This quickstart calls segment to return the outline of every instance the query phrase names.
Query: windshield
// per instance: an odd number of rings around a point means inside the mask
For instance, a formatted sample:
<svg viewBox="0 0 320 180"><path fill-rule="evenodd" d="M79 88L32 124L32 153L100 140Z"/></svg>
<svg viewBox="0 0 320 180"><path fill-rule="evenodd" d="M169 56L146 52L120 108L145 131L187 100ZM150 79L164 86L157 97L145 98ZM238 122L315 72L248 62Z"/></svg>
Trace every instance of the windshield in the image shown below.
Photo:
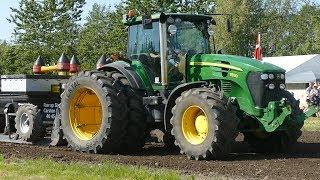
<svg viewBox="0 0 320 180"><path fill-rule="evenodd" d="M173 19L168 18L168 39L167 43L168 51L168 69L169 67L168 77L169 83L180 83L186 81L186 77L185 70L187 61L195 54L209 54L209 42L208 25L207 21L194 22L190 21L181 21L179 18Z"/></svg>
<svg viewBox="0 0 320 180"><path fill-rule="evenodd" d="M169 29L171 28L175 28L176 26L176 33L172 35L169 31L168 38L168 46L169 50L173 50L184 51L185 53L190 52L194 54L205 53L209 53L209 45L208 41L209 37L207 27L208 29L208 24L205 22L195 22L185 21L179 22L179 19L178 22L172 23L174 24L169 24Z"/></svg>

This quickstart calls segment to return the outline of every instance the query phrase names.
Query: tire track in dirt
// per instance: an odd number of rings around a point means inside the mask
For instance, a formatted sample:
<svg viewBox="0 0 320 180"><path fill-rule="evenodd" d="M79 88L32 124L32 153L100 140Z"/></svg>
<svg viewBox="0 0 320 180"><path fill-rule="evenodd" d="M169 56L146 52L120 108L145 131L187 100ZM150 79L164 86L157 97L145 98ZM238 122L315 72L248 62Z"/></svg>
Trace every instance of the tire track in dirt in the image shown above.
<svg viewBox="0 0 320 180"><path fill-rule="evenodd" d="M233 148L233 152L229 156L222 160L198 161L188 160L185 155L180 155L178 151L167 150L163 148L161 144L148 144L144 147L143 151L135 154L119 155L118 154L110 155L93 154L74 152L65 147L53 147L6 143L0 143L0 152L6 158L50 158L57 161L70 162L77 161L93 163L99 163L108 160L125 164L138 165L159 168L159 167L177 170L185 174L193 174L208 177L216 174L220 174L228 177L249 179L250 178L288 179L316 179L320 178L320 132L304 132L299 141L293 149L291 153L283 154L256 154L251 152L247 144L240 141L243 139L240 135L237 139L238 141Z"/></svg>

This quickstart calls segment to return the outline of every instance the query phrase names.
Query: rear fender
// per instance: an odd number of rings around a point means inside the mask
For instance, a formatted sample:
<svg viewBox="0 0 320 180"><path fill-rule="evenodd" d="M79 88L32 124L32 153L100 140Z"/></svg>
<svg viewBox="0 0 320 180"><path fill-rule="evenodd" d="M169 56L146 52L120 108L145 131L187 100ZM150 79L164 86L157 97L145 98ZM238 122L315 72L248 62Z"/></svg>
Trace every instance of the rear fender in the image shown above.
<svg viewBox="0 0 320 180"><path fill-rule="evenodd" d="M141 78L140 77L129 64L123 61L115 61L117 62L110 63L105 65L98 69L98 70L107 71L117 71L124 75L127 79L129 82L131 87L135 89L145 89L145 86Z"/></svg>

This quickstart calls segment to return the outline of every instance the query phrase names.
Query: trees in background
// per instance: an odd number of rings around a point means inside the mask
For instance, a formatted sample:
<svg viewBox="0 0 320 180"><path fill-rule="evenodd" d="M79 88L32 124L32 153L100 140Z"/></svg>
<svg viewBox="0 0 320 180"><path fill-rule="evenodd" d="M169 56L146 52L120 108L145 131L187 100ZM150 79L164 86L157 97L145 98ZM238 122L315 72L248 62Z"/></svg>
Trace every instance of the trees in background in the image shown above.
<svg viewBox="0 0 320 180"><path fill-rule="evenodd" d="M102 54L110 54L121 51L125 53L127 42L126 27L121 23L122 17L129 9L133 9L140 15L162 11L169 12L214 13L226 13L232 15L233 29L229 34L226 29L226 17L219 16L215 17L217 24L215 28L215 42L217 50L224 49L226 53L245 56L250 56L255 43L258 32L262 32L262 43L264 56L271 56L305 54L320 53L320 6L312 1L294 0L235 0L231 1L217 0L123 0L121 4L112 9L103 5L95 4L86 18L84 24L80 25L82 10L85 0L20 0L20 6L12 11L12 15L8 20L16 25L14 32L14 44L0 43L0 59L1 73L31 73L31 67L34 60L39 54L45 57L47 63L55 63L62 52L72 55L77 54L81 62L83 69L93 69L97 60Z"/></svg>
<svg viewBox="0 0 320 180"><path fill-rule="evenodd" d="M263 11L262 6L263 0L236 0L227 2L223 0L216 0L216 13L226 13L232 15L233 28L231 33L227 32L226 25L226 16L220 16L216 17L217 25L215 29L215 42L218 49L224 49L227 53L240 55L245 56L251 56L251 52L252 46L255 42L256 36L260 30L261 24L261 20L263 16Z"/></svg>
<svg viewBox="0 0 320 180"><path fill-rule="evenodd" d="M149 14L159 12L159 11L164 12L177 12L206 13L212 13L214 10L215 4L215 0L125 0L127 1L123 1L125 9L134 9L139 14Z"/></svg>
<svg viewBox="0 0 320 180"><path fill-rule="evenodd" d="M291 36L293 35L297 37L301 35L296 34L297 29L299 25L296 23L300 23L295 20L299 13L298 7L302 8L298 1L294 0L286 0L282 1L272 0L264 3L264 8L265 10L263 19L262 20L263 25L262 29L264 46L264 54L267 56L288 55L289 52L293 53L297 47L296 40ZM307 30L303 27L304 31Z"/></svg>
<svg viewBox="0 0 320 180"><path fill-rule="evenodd" d="M78 37L81 27L78 23L81 19L82 8L85 3L85 0L45 0L41 1L31 0L20 0L18 8L11 8L12 14L8 21L15 24L14 33L14 43L7 53L8 57L1 60L6 62L2 62L5 72L9 71L13 72L24 73L30 72L34 60L38 55L42 55L48 64L56 62L62 52L65 52L69 54L76 54L76 47L78 43ZM18 67L25 64L28 68ZM10 62L11 66L5 64ZM16 66L17 68L10 67L12 66ZM11 58L16 60L10 60Z"/></svg>
<svg viewBox="0 0 320 180"><path fill-rule="evenodd" d="M87 21L84 25L79 35L79 42L77 46L78 53L82 60L81 64L83 68L90 69L94 68L97 61L100 56L104 54L111 55L112 53L125 50L127 38L126 37L126 28L121 21L123 13L119 6L116 11L111 11L109 7L103 6L105 5L94 4L86 20Z"/></svg>

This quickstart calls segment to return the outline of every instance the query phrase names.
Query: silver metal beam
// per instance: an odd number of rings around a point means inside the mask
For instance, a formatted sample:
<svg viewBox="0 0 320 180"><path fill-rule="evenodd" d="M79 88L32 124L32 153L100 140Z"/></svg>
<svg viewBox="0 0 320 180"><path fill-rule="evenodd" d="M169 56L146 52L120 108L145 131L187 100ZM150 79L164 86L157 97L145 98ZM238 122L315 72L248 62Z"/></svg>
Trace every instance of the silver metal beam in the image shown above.
<svg viewBox="0 0 320 180"><path fill-rule="evenodd" d="M168 79L167 74L168 76L167 56L167 27L166 23L163 23L159 22L160 24L160 50L161 68L161 82L164 86L168 85Z"/></svg>

